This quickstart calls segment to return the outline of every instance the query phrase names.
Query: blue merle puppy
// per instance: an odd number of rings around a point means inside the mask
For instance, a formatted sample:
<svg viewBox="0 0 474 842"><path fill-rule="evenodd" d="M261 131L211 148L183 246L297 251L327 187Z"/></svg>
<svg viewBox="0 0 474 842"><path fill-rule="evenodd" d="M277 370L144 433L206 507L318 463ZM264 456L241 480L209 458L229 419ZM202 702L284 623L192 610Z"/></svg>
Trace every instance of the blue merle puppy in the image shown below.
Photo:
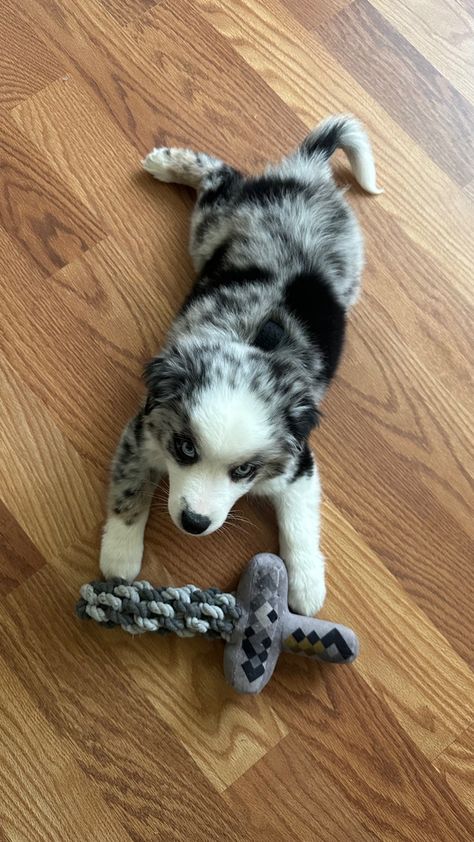
<svg viewBox="0 0 474 842"><path fill-rule="evenodd" d="M368 193L377 193L375 169L369 141L361 125L351 116L333 116L321 123L294 152L256 177L249 177L210 155L177 148L155 148L145 159L142 166L158 180L192 186L198 193L191 223L190 250L198 276L193 289L172 326L164 349L146 366L145 377L148 394L145 405L125 427L113 462L108 517L103 536L100 564L104 575L133 579L140 573L144 532L154 488L164 474L169 476L169 513L176 527L193 535L206 536L222 526L236 500L246 493L270 497L276 508L280 537L280 553L289 569L289 603L296 612L312 614L320 609L325 597L324 560L320 550L320 481L307 438L319 418L319 407L337 367L343 345L348 310L358 297L363 260L362 237L354 215L334 181L328 159L339 146L346 152L356 180Z"/></svg>

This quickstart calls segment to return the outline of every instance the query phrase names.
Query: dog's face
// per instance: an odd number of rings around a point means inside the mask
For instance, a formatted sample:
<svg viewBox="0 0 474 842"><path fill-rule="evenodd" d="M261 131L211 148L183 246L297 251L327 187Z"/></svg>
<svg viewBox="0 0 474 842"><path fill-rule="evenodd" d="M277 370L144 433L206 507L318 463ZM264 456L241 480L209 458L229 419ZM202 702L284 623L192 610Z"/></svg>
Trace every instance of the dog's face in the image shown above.
<svg viewBox="0 0 474 842"><path fill-rule="evenodd" d="M149 431L158 441L165 459L169 477L169 514L177 527L194 535L207 535L222 526L235 502L255 485L286 473L300 447L291 422L299 424L299 431L314 423L314 407L306 402L293 405L291 395L285 396L284 384L276 384L264 358L245 346L232 349L195 349L193 354L174 353L159 357L148 366L146 374L150 395L148 405Z"/></svg>

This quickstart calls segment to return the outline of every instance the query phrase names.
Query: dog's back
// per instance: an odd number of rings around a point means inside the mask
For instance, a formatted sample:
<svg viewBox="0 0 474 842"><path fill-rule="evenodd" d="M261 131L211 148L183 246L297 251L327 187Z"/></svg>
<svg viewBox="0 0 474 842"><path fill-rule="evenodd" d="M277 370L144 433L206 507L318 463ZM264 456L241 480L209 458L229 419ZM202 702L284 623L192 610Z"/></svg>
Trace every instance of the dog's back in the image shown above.
<svg viewBox="0 0 474 842"><path fill-rule="evenodd" d="M352 117L331 118L310 134L296 151L278 164L269 166L261 177L246 177L225 164L214 169L202 186L193 216L191 234L191 251L199 276L172 333L186 332L208 334L216 330L232 339L274 351L284 366L290 354L294 365L296 358L311 372L316 401L320 400L336 369L343 343L346 311L357 298L363 261L362 238L354 214L334 182L328 160L338 146L345 148L357 177L369 191L377 192L370 147L364 131Z"/></svg>

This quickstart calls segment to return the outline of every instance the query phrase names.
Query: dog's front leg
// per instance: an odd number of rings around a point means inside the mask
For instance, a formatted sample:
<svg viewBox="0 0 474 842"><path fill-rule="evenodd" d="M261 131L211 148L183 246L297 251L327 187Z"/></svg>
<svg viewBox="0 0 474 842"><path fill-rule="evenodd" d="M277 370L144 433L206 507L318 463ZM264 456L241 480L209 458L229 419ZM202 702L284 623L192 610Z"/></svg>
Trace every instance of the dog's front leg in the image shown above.
<svg viewBox="0 0 474 842"><path fill-rule="evenodd" d="M324 601L326 593L325 583L324 558L319 548L320 534L320 509L321 489L317 468L313 461L304 473L278 492L273 498L278 520L280 541L280 553L287 566L289 578L289 604L293 611L304 615L312 615L320 609Z"/></svg>
<svg viewBox="0 0 474 842"><path fill-rule="evenodd" d="M112 462L112 473L108 498L108 514L103 533L100 557L100 569L106 578L119 577L131 581L137 577L141 569L144 541L144 533L154 489L164 472L159 464L152 464L145 445L144 416L143 410L127 424L123 432Z"/></svg>

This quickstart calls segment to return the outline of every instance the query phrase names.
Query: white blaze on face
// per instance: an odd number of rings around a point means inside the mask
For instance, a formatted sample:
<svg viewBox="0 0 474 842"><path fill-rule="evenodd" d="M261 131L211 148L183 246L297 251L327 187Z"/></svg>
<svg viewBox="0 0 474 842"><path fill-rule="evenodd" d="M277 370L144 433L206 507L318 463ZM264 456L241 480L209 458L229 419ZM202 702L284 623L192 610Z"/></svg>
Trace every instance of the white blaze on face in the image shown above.
<svg viewBox="0 0 474 842"><path fill-rule="evenodd" d="M175 524L181 528L181 515L185 508L198 515L209 518L211 522L204 534L210 534L222 525L235 501L247 491L251 483L243 481L235 482L230 478L230 470L266 452L271 446L271 428L266 407L256 395L244 388L231 389L226 385L215 384L201 395L199 401L191 412L190 425L199 454L199 459L194 465L182 466L170 458L168 463L169 475L169 512Z"/></svg>

